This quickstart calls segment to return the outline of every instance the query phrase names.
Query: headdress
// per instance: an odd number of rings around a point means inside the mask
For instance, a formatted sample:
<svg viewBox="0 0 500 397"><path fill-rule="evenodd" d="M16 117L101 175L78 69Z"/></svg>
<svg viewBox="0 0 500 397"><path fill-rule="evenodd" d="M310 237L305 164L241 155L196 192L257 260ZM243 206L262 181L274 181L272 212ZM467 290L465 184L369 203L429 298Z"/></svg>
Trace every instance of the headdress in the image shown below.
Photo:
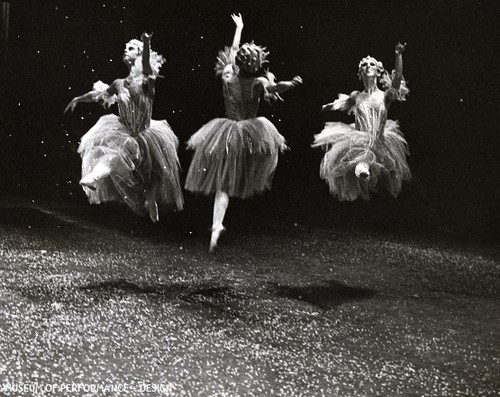
<svg viewBox="0 0 500 397"><path fill-rule="evenodd" d="M238 66L243 68L247 73L253 74L260 70L264 65L268 63L266 58L269 54L264 47L258 46L252 42L250 43L246 43L241 46L236 55L236 62Z"/></svg>

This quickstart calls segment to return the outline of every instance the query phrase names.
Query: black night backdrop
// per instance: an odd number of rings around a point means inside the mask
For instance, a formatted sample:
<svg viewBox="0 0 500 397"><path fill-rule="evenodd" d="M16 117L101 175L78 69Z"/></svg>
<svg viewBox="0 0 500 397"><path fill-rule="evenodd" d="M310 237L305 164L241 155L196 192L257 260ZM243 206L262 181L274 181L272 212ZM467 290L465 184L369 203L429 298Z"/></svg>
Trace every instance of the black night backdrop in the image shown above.
<svg viewBox="0 0 500 397"><path fill-rule="evenodd" d="M0 0L0 80L0 395L227 396L497 396L500 389L500 335L498 331L500 307L500 268L498 238L499 63L498 0L100 0ZM225 115L221 81L215 78L214 65L219 50L232 42L235 26L230 14L242 13L244 24L242 42L253 41L269 49L270 70L282 81L301 75L303 84L282 94L284 101L270 106L262 101L259 114L273 121L291 149L280 156L271 191L247 200L232 199L224 223L227 229L215 254L208 252L213 199L185 192L185 210L161 212L159 224L137 216L125 206L114 202L91 207L80 185L81 161L77 149L81 137L103 116L118 109L105 109L95 103L80 103L73 112L63 113L71 98L88 92L98 80L108 83L129 73L122 59L126 42L152 31L152 48L167 58L156 83L153 119L166 119L180 140L181 179L184 183L192 156L185 143L204 123ZM338 202L318 174L323 152L310 146L327 121L354 122L353 117L341 112L321 113L322 105L364 86L357 76L359 60L370 54L390 70L394 67L394 49L397 42L406 42L403 72L411 91L407 101L392 104L388 118L398 120L410 147L409 163L413 178L396 199L380 193L369 201ZM160 386L164 389L145 393L144 386ZM73 393L65 387L83 387Z"/></svg>
<svg viewBox="0 0 500 397"><path fill-rule="evenodd" d="M73 113L63 114L64 108L73 97L89 91L95 81L110 82L128 73L121 60L124 44L144 31L153 33L152 47L168 59L160 72L165 77L158 81L153 117L167 120L181 141L179 152L184 180L191 156L184 145L190 135L212 118L224 116L221 85L214 75L213 68L218 49L231 43L234 26L229 14L240 11L244 18L243 42L252 40L269 48L270 69L280 80L299 75L305 80L302 86L283 95L284 101L271 107L262 103L260 113L274 122L292 149L280 157L272 191L251 201L244 210L254 205L269 208L278 217L330 227L371 227L392 230L427 232L435 231L484 240L493 240L496 236L498 168L498 33L497 29L498 1L433 1L387 0L271 1L174 0L166 1L14 1L9 1L9 21L3 20L0 151L1 195L5 197L63 200L85 203L86 199L78 183L80 176L80 159L76 151L80 137L107 111L96 104L81 104ZM398 119L410 146L409 164L414 177L396 200L381 195L368 202L340 203L329 194L327 186L319 177L319 165L323 152L310 147L314 134L319 133L326 121L353 121L350 117L339 112L321 113L321 106L335 99L338 93L348 93L362 86L356 75L359 60L369 54L382 61L388 70L394 65L394 45L399 41L408 43L404 58L404 73L411 91L408 100L391 107L389 118ZM186 206L211 206L212 202L186 193Z"/></svg>

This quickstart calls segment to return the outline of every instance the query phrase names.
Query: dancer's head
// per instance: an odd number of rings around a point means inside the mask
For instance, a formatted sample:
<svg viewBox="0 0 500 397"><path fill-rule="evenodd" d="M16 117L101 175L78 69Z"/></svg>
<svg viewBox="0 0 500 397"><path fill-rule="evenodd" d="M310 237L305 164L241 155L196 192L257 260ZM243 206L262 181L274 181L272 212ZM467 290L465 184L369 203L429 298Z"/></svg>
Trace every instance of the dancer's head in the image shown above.
<svg viewBox="0 0 500 397"><path fill-rule="evenodd" d="M257 45L253 43L246 43L241 46L236 55L236 65L247 73L252 75L255 74L263 68L268 62L266 58L270 52L265 51L265 48Z"/></svg>
<svg viewBox="0 0 500 397"><path fill-rule="evenodd" d="M142 74L142 58L144 46L142 40L132 39L125 46L123 56L123 60L127 65L131 69L132 73L138 74ZM157 76L162 65L165 61L164 57L156 52L157 51L150 50L150 57L149 61L153 74Z"/></svg>
<svg viewBox="0 0 500 397"><path fill-rule="evenodd" d="M131 39L126 45L124 50L123 59L124 62L129 65L133 65L136 59L142 55L143 49L143 45L142 41L135 39Z"/></svg>
<svg viewBox="0 0 500 397"><path fill-rule="evenodd" d="M360 79L368 77L380 77L385 70L383 66L382 62L378 61L374 58L370 56L367 56L360 61L358 67L358 75Z"/></svg>

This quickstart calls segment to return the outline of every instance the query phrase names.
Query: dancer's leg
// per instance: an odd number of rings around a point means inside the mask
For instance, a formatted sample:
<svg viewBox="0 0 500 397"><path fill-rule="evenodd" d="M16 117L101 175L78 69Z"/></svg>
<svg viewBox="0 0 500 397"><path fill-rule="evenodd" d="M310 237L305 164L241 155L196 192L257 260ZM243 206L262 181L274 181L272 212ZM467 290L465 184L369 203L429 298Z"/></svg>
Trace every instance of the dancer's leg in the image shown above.
<svg viewBox="0 0 500 397"><path fill-rule="evenodd" d="M229 197L227 193L220 191L218 191L215 196L213 215L213 219L211 239L210 244L210 252L214 252L217 247L217 243L220 235L225 229L223 223L224 217L228 207L229 201Z"/></svg>
<svg viewBox="0 0 500 397"><path fill-rule="evenodd" d="M150 187L146 190L145 194L146 198L144 205L149 214L151 221L155 223L159 221L159 215L158 206L156 200L156 194L158 186L157 182L152 182Z"/></svg>

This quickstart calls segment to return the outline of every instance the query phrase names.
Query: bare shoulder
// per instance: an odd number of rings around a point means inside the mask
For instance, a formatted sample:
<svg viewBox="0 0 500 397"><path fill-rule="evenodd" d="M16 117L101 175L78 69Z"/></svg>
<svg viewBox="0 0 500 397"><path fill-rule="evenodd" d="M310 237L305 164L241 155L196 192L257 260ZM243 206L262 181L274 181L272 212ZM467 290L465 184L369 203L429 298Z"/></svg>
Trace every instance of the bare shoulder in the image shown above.
<svg viewBox="0 0 500 397"><path fill-rule="evenodd" d="M108 92L111 94L115 94L117 93L123 88L125 79L115 79L111 84L108 89Z"/></svg>
<svg viewBox="0 0 500 397"><path fill-rule="evenodd" d="M349 96L348 103L351 105L349 106L354 106L354 105L360 98L362 93L361 92L356 90L357 91L352 91L350 95Z"/></svg>
<svg viewBox="0 0 500 397"><path fill-rule="evenodd" d="M127 79L125 78L118 78L120 79L116 79L111 83L110 87L112 87L118 90L126 86L126 83Z"/></svg>
<svg viewBox="0 0 500 397"><path fill-rule="evenodd" d="M357 91L352 91L350 95L349 96L349 102L352 104L356 103L361 94L361 92L356 90Z"/></svg>

